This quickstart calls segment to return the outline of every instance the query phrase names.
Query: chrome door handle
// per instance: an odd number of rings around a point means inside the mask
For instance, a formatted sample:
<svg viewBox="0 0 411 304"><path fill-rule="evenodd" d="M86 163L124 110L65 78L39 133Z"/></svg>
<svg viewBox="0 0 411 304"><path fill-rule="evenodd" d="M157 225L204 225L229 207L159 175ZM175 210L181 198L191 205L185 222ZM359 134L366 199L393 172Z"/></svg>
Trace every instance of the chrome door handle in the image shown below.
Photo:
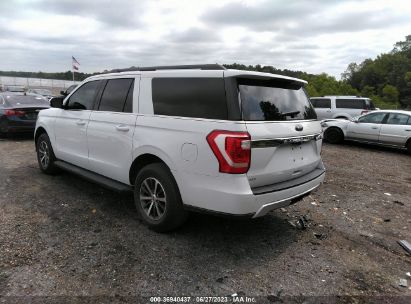
<svg viewBox="0 0 411 304"><path fill-rule="evenodd" d="M82 120L77 120L76 123L77 125L82 126L86 124L86 122Z"/></svg>
<svg viewBox="0 0 411 304"><path fill-rule="evenodd" d="M117 125L116 128L116 130L121 131L125 131L123 132L129 131L129 127L124 125Z"/></svg>

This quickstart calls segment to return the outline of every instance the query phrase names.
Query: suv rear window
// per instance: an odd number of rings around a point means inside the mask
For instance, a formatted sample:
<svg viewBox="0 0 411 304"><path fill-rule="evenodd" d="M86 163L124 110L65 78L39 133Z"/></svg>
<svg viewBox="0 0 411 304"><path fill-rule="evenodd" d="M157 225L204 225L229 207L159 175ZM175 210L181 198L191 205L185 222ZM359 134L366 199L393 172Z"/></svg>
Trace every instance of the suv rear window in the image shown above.
<svg viewBox="0 0 411 304"><path fill-rule="evenodd" d="M313 119L317 118L315 111L310 102L303 88L303 84L294 81L284 80L268 80L238 79L238 85L241 99L243 119L247 121L281 121L290 120Z"/></svg>
<svg viewBox="0 0 411 304"><path fill-rule="evenodd" d="M199 118L218 119L225 120L228 118L227 103L225 92L224 78L153 78L152 83L152 96L153 100L154 114L163 115L187 117Z"/></svg>
<svg viewBox="0 0 411 304"><path fill-rule="evenodd" d="M310 99L311 102L315 109L316 108L331 108L331 100L329 99L312 99L314 98Z"/></svg>
<svg viewBox="0 0 411 304"><path fill-rule="evenodd" d="M336 108L340 108L359 109L367 109L365 100L363 99L336 99Z"/></svg>

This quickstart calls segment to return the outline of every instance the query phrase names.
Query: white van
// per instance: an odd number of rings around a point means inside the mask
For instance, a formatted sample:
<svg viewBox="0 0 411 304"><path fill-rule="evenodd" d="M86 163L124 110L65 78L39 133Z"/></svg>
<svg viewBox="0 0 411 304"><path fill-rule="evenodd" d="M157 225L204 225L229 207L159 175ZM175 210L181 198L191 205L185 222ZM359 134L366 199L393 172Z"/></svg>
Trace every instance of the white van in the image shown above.
<svg viewBox="0 0 411 304"><path fill-rule="evenodd" d="M354 117L362 115L368 112L376 109L370 98L355 96L324 96L322 97L314 97L310 98L311 102L314 107L319 120L328 119L350 119Z"/></svg>

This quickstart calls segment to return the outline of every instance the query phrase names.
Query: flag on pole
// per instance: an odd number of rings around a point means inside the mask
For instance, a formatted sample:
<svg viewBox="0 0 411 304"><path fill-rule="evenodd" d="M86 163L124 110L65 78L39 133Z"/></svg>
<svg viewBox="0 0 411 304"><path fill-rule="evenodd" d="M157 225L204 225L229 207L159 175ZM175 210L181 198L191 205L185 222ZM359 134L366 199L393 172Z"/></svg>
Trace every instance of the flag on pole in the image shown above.
<svg viewBox="0 0 411 304"><path fill-rule="evenodd" d="M72 66L73 70L79 70L79 67L80 63L76 60L74 56L72 56Z"/></svg>

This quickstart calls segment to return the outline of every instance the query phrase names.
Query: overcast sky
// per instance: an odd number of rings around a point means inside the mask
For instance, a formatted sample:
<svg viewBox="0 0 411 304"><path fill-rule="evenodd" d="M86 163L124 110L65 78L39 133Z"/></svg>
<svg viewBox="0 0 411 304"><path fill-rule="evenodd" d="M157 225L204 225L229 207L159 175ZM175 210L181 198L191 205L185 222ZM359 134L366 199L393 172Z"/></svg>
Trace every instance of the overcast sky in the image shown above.
<svg viewBox="0 0 411 304"><path fill-rule="evenodd" d="M0 70L42 71L51 72L71 70L71 56L76 57L81 64L80 72L98 72L107 69L155 65L207 63L234 63L270 65L283 69L301 70L313 73L326 72L339 78L350 62L359 62L367 58L372 58L381 53L390 51L396 41L404 40L405 36L411 33L411 0L358 1L314 0L309 1L275 0L236 1L232 0L118 0L114 1L104 0L0 0Z"/></svg>

